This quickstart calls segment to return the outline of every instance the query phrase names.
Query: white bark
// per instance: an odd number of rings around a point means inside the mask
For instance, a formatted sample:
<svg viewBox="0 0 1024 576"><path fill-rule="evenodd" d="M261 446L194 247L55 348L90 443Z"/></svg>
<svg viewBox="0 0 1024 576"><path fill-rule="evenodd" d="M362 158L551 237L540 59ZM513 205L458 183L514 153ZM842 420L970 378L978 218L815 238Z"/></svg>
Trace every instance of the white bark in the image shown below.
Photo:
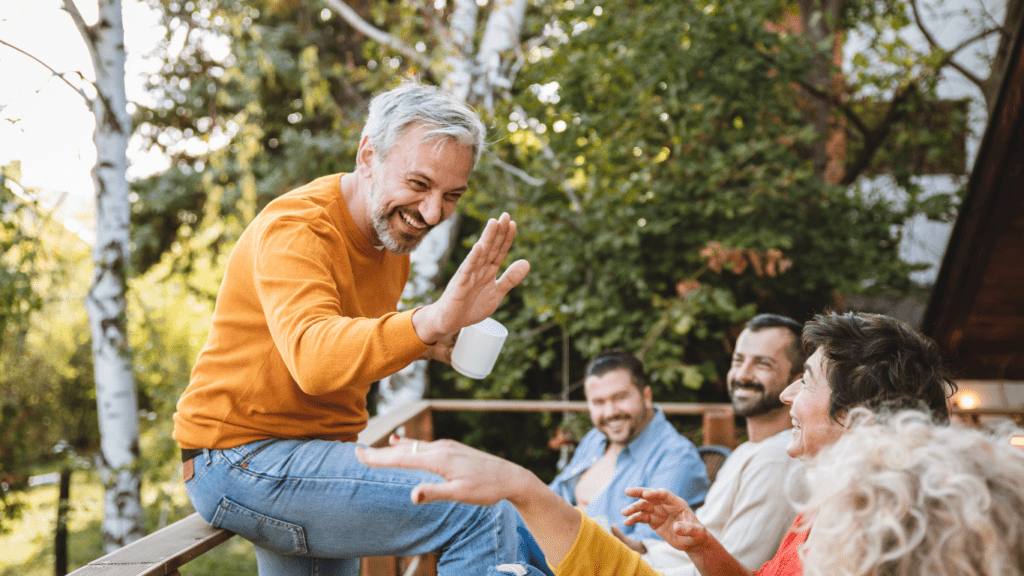
<svg viewBox="0 0 1024 576"><path fill-rule="evenodd" d="M494 6L488 20L476 59L477 67L477 75L473 89L474 95L486 110L493 111L494 92L511 88L511 79L507 77L507 63L503 60L502 55L517 48L520 43L520 33L525 13L526 0L494 0Z"/></svg>
<svg viewBox="0 0 1024 576"><path fill-rule="evenodd" d="M93 249L94 267L93 284L85 302L89 314L94 356L96 390L101 440L101 452L97 459L106 494L104 519L102 525L104 548L108 553L144 536L143 513L140 497L141 477L136 465L139 449L138 407L130 351L128 346L125 291L129 248L129 186L126 178L128 141L131 131L131 120L126 110L124 33L120 0L100 0L99 21L87 27L70 0L65 0L65 7L79 25L91 53L96 73L97 96L92 103L96 121L94 138L98 155L93 177L96 190L96 239Z"/></svg>
<svg viewBox="0 0 1024 576"><path fill-rule="evenodd" d="M473 61L474 43L477 25L478 7L475 0L455 0L455 4L450 21L448 51L445 58L446 68L441 88L464 102L468 101L471 86L473 82Z"/></svg>

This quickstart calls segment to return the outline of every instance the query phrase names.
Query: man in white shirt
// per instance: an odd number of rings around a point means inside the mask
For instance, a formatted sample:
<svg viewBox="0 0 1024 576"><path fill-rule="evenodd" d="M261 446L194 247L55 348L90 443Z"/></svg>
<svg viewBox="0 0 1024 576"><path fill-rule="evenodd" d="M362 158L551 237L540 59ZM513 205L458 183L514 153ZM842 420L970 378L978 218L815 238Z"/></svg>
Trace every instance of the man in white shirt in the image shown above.
<svg viewBox="0 0 1024 576"><path fill-rule="evenodd" d="M797 497L801 487L791 487L787 482L801 464L786 454L792 424L788 406L781 402L778 395L802 372L805 359L801 344L802 324L790 318L771 314L762 314L750 320L737 340L726 382L735 414L745 417L749 440L735 449L723 465L709 491L704 505L696 511L697 517L731 554L748 568L756 569L773 556L797 515L788 496ZM633 540L613 530L627 545L642 554L643 559L667 576L689 576L699 574L686 554L673 548L661 539Z"/></svg>

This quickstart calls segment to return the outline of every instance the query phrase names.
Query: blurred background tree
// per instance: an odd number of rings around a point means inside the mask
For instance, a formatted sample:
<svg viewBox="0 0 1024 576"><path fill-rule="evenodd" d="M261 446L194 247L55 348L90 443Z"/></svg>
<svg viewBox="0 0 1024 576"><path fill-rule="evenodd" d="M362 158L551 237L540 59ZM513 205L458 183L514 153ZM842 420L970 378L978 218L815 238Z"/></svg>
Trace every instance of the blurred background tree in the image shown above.
<svg viewBox="0 0 1024 576"><path fill-rule="evenodd" d="M98 450L99 436L90 343L86 314L80 302L88 286L88 246L71 234L39 204L36 191L21 188L17 166L4 167L0 181L0 203L4 228L0 261L4 264L0 292L17 297L3 299L6 304L0 316L4 328L0 335L0 413L0 480L3 484L4 513L0 517L0 533L6 530L19 513L19 492L27 487L29 476L49 467L57 467L68 481L73 470L90 466L88 458Z"/></svg>

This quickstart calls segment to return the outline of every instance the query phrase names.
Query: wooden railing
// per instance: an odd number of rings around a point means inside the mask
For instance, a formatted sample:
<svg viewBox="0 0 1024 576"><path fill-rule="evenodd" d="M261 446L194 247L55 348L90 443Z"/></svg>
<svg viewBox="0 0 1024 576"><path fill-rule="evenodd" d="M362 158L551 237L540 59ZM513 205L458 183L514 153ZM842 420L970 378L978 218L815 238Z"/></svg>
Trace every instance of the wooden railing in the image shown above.
<svg viewBox="0 0 1024 576"><path fill-rule="evenodd" d="M70 574L77 576L179 576L179 568L232 537L232 533L222 529L213 528L197 514L193 514L126 546L91 562ZM586 404L582 401L427 400L403 405L384 415L372 418L357 440L361 443L373 447L387 446L390 435L397 431L410 439L433 440L433 411L541 412L586 411ZM667 415L700 415L703 419L703 443L734 447L736 434L732 409L729 404L668 403L659 405ZM436 560L432 554L413 558L377 557L363 558L361 576L428 576L436 573Z"/></svg>

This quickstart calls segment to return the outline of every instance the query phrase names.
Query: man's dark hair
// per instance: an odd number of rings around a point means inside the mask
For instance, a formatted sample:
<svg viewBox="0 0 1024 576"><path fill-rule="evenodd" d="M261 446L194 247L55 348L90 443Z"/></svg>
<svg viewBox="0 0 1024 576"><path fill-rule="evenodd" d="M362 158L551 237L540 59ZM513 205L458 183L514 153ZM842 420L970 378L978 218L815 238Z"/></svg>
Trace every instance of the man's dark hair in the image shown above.
<svg viewBox="0 0 1024 576"><path fill-rule="evenodd" d="M829 361L825 376L831 387L829 415L835 421L854 407L861 406L876 410L897 410L903 408L927 409L939 423L949 422L948 399L957 389L945 370L939 350L935 342L901 321L880 314L830 312L818 315L803 328L803 342L806 353L810 355L820 348Z"/></svg>
<svg viewBox="0 0 1024 576"><path fill-rule="evenodd" d="M619 349L612 349L600 353L589 362L586 369L586 377L597 376L616 370L624 370L628 372L632 383L641 391L648 386L647 377L642 362L629 352Z"/></svg>
<svg viewBox="0 0 1024 576"><path fill-rule="evenodd" d="M802 338L803 324L789 317L775 314L766 313L755 316L746 323L745 328L753 332L758 332L765 329L774 328L782 328L790 331L793 336L792 342L786 349L787 356L791 363L791 378L802 372L806 357L802 344Z"/></svg>

